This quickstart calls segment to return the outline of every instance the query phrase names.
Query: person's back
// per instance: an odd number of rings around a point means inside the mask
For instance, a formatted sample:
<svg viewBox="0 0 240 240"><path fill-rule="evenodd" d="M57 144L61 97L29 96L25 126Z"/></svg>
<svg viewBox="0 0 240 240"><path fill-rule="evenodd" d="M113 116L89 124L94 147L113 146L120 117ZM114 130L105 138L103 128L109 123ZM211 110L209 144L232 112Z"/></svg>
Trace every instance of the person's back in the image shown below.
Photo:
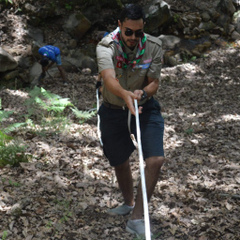
<svg viewBox="0 0 240 240"><path fill-rule="evenodd" d="M65 72L63 68L62 67L62 63L61 59L60 50L59 48L51 45L48 45L41 47L38 51L41 56L42 54L42 60L41 58L40 63L42 66L42 74L40 75L39 80L40 81L44 78L46 74L44 73L55 63L56 63L61 76L65 85L67 85L67 80ZM48 60L49 60L53 61L49 64Z"/></svg>
<svg viewBox="0 0 240 240"><path fill-rule="evenodd" d="M50 60L56 62L56 55L57 57L60 53L60 49L57 47L51 45L48 45L41 47L38 52L43 56L45 56L49 58Z"/></svg>

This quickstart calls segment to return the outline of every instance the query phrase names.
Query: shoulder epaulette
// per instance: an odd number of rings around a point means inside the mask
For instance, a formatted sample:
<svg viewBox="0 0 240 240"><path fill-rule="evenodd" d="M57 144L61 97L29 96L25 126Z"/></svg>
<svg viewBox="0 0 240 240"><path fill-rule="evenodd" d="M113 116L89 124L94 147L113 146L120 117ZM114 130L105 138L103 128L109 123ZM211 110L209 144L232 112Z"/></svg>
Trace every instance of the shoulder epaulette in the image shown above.
<svg viewBox="0 0 240 240"><path fill-rule="evenodd" d="M104 46L109 47L113 41L111 34L108 35L102 39L99 43L99 44Z"/></svg>
<svg viewBox="0 0 240 240"><path fill-rule="evenodd" d="M146 34L147 38L149 41L157 44L161 46L162 46L162 41L158 38L151 35Z"/></svg>

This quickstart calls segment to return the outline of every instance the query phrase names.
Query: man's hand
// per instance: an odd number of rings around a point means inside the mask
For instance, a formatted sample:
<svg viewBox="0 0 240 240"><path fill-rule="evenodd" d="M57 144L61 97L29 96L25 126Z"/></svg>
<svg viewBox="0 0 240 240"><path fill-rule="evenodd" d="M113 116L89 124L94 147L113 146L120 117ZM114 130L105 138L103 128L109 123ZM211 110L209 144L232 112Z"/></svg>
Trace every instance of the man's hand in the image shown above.
<svg viewBox="0 0 240 240"><path fill-rule="evenodd" d="M134 93L130 91L125 91L123 97L122 97L125 102L126 102L127 106L133 115L136 115L135 110L134 99L138 100L138 102L141 98L142 92L142 90L135 90ZM139 107L139 114L142 113L142 107Z"/></svg>
<svg viewBox="0 0 240 240"><path fill-rule="evenodd" d="M137 98L135 98L139 101L140 101L142 96L143 92L142 90L135 90L134 93Z"/></svg>

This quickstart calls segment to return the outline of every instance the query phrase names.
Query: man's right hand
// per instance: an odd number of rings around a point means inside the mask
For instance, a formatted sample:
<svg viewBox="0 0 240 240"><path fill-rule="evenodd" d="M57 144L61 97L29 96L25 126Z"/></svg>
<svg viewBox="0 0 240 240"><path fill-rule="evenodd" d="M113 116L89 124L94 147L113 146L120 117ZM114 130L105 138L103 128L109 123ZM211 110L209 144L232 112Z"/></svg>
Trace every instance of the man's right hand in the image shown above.
<svg viewBox="0 0 240 240"><path fill-rule="evenodd" d="M132 91L125 91L123 96L122 97L125 102L126 102L127 106L133 115L136 115L135 110L134 100L137 99L135 100L139 100L139 94L131 92ZM142 113L142 107L139 107L139 114Z"/></svg>

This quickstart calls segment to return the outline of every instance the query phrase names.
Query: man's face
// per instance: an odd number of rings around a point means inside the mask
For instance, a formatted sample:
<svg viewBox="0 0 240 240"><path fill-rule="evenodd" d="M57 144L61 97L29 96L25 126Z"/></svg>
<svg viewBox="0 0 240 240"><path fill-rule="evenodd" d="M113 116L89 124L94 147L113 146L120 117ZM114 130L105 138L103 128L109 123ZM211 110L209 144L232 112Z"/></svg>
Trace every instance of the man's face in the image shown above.
<svg viewBox="0 0 240 240"><path fill-rule="evenodd" d="M143 19L135 20L126 19L125 21L121 23L122 22L118 21L119 29L120 27L122 39L127 46L131 49L132 49L138 44L139 40L143 33L144 24Z"/></svg>

